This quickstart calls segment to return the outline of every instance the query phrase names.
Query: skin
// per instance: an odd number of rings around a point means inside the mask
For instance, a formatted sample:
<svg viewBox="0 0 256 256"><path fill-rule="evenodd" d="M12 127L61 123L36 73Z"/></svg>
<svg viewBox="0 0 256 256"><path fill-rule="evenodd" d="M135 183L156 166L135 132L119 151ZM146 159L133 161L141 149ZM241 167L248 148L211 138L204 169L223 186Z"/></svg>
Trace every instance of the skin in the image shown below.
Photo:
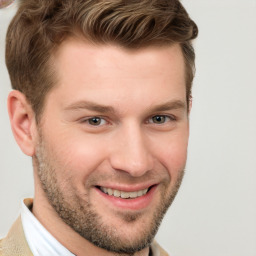
<svg viewBox="0 0 256 256"><path fill-rule="evenodd" d="M90 242L79 234L79 230L83 228L82 221L86 221L86 214L94 214L103 229L99 231L112 239L120 247L141 247L139 251L128 253L134 255L149 255L148 243L154 236L163 215L174 198L181 181L186 162L189 125L186 98L184 61L179 45L160 47L151 47L135 50L126 50L114 45L95 46L77 39L69 39L63 43L53 57L58 78L58 83L47 95L41 122L37 125L34 114L24 95L17 91L10 92L8 106L13 132L18 143L25 154L33 157L35 184L35 194L33 208L33 213L44 226L68 249L76 255L117 255ZM126 191L137 191L148 187L152 188L149 193L139 200L124 199L118 200L98 190L99 186ZM77 216L67 216L67 208L75 209ZM71 217L79 218L77 227L71 227L69 222L74 223Z"/></svg>
<svg viewBox="0 0 256 256"><path fill-rule="evenodd" d="M0 8L4 8L8 6L14 2L14 0L0 0Z"/></svg>

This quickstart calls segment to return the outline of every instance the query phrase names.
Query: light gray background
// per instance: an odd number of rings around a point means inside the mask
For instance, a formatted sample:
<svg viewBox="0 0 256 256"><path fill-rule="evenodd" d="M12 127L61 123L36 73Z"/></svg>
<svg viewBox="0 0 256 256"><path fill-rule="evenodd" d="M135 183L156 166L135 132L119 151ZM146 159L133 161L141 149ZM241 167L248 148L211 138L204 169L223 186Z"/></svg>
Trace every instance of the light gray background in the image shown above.
<svg viewBox="0 0 256 256"><path fill-rule="evenodd" d="M256 0L182 0L191 16L198 23L200 30L199 38L195 44L197 56L197 74L194 84L193 94L194 98L193 107L191 115L191 131L187 172L181 189L174 203L168 213L157 236L158 241L174 256L256 256L256 106ZM7 115L6 100L10 87L10 83L4 61L4 40L7 26L15 10L15 4L8 9L0 10L0 217L0 237L5 235L11 224L19 214L20 202L23 197L33 196L32 166L30 158L23 155L13 139Z"/></svg>

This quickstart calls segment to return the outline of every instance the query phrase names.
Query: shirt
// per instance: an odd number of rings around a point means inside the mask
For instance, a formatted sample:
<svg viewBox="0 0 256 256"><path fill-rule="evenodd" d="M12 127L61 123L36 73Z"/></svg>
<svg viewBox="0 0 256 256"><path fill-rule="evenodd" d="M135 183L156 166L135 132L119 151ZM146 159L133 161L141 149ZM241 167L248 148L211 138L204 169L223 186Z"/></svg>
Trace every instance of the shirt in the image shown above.
<svg viewBox="0 0 256 256"><path fill-rule="evenodd" d="M21 218L25 236L31 251L32 252L34 256L76 256L68 250L49 233L44 227L36 218L33 214L28 208L23 201L22 203L21 214Z"/></svg>

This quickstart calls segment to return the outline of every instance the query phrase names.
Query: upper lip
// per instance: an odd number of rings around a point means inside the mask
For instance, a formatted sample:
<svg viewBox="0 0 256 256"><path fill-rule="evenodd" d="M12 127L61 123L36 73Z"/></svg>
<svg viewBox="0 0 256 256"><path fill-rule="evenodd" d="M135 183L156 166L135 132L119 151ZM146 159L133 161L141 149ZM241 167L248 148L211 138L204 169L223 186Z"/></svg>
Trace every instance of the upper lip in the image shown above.
<svg viewBox="0 0 256 256"><path fill-rule="evenodd" d="M154 185L158 185L155 183L148 183L146 184L134 184L130 185L126 184L100 184L95 187L99 187L110 188L113 190L117 190L127 192L133 192L142 190L147 189Z"/></svg>

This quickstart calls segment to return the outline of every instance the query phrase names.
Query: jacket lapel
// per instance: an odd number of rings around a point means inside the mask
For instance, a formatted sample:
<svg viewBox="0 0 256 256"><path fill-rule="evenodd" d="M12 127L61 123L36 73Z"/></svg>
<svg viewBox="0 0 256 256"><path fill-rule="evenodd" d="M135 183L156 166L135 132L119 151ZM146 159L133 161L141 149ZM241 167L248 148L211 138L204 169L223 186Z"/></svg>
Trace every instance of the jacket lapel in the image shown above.
<svg viewBox="0 0 256 256"><path fill-rule="evenodd" d="M33 255L27 243L23 229L21 221L21 217L19 217L13 225L10 230L6 237L6 238L0 241L0 256L33 256Z"/></svg>

